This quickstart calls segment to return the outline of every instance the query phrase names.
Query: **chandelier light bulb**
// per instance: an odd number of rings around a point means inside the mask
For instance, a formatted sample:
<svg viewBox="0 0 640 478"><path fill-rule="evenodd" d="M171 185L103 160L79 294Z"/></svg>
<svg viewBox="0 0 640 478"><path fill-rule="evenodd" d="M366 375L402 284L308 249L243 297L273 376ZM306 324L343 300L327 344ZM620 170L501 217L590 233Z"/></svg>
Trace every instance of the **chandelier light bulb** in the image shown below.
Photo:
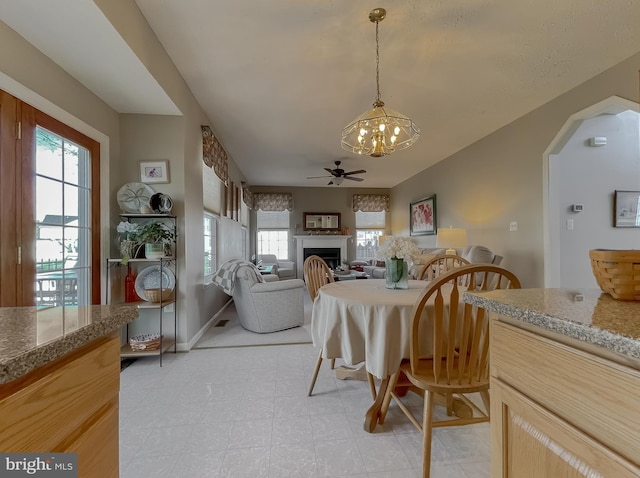
<svg viewBox="0 0 640 478"><path fill-rule="evenodd" d="M372 109L362 114L344 128L343 127L341 144L343 149L362 155L369 155L373 157L379 157L390 154L395 151L407 148L416 142L420 134L420 130L411 119L392 109L387 107L381 99L379 80L379 44L378 29L379 23L387 16L384 8L376 8L369 13L369 20L376 25L376 78L377 96ZM367 136L368 128L372 128L372 136ZM393 134L390 133L393 125Z"/></svg>

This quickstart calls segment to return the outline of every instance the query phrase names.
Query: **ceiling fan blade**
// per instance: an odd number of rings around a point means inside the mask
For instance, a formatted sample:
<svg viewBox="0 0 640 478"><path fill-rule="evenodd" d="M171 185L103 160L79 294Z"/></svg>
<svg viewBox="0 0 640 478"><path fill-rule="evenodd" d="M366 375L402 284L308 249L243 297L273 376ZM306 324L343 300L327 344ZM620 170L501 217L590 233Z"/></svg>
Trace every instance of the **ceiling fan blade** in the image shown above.
<svg viewBox="0 0 640 478"><path fill-rule="evenodd" d="M357 171L353 171L344 173L344 176L356 174L362 174L368 172L365 170L355 170Z"/></svg>
<svg viewBox="0 0 640 478"><path fill-rule="evenodd" d="M344 179L356 181L362 181L365 179L363 178L355 177L345 176L347 175L343 176Z"/></svg>
<svg viewBox="0 0 640 478"><path fill-rule="evenodd" d="M324 178L328 178L333 176L316 176L314 177L308 177L305 179L311 179Z"/></svg>
<svg viewBox="0 0 640 478"><path fill-rule="evenodd" d="M338 176L338 175L335 170L334 170L327 168L323 168L333 176Z"/></svg>

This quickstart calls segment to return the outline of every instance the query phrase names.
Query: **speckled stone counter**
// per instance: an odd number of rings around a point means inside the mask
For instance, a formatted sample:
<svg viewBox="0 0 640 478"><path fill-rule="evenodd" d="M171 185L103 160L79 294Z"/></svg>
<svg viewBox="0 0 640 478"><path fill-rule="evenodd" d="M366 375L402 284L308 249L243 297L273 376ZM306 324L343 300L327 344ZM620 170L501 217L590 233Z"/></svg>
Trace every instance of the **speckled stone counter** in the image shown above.
<svg viewBox="0 0 640 478"><path fill-rule="evenodd" d="M78 307L38 309L34 307L0 308L0 384L8 383L62 356L118 329L123 325L135 319L138 315L137 306L130 304L121 304L117 305L99 305L87 307Z"/></svg>
<svg viewBox="0 0 640 478"><path fill-rule="evenodd" d="M499 290L481 293L464 293L465 302L480 306L486 309L517 320L582 342L600 347L608 351L636 359L640 359L640 302L629 302L616 300L598 289L517 289L513 290Z"/></svg>

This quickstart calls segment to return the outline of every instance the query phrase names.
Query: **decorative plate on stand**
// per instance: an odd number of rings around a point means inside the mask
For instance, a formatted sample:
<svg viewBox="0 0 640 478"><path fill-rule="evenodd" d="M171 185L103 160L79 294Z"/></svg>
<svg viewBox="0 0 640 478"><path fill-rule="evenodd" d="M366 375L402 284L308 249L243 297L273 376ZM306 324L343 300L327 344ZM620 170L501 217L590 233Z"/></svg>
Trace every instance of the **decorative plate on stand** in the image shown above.
<svg viewBox="0 0 640 478"><path fill-rule="evenodd" d="M141 206L149 206L150 197L155 194L154 189L144 183L132 182L133 183L128 183L121 187L116 196L118 204L124 212L132 214L141 213Z"/></svg>
<svg viewBox="0 0 640 478"><path fill-rule="evenodd" d="M135 283L135 289L138 296L144 299L146 296L144 290L147 289L168 289L173 290L175 286L175 276L172 270L167 267L161 267L160 265L148 266L140 272L137 277Z"/></svg>

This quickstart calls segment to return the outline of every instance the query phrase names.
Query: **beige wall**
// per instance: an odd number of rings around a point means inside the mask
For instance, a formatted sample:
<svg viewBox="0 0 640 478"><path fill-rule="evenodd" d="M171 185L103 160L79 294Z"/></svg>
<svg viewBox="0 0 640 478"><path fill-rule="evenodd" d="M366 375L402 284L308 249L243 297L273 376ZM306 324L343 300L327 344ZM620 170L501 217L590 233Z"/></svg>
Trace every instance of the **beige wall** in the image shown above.
<svg viewBox="0 0 640 478"><path fill-rule="evenodd" d="M517 274L525 287L544 287L543 206L543 153L570 115L614 95L638 102L638 71L640 67L640 53L595 77L497 131L393 188L391 194L391 227L393 235L408 235L409 225L408 204L412 201L431 194L437 194L437 227L462 227L468 229L468 243L485 245L506 258L503 264ZM435 245L435 236L420 236L415 241L422 246ZM508 232L511 221L518 221L518 231ZM419 141L438 141L424 132Z"/></svg>
<svg viewBox="0 0 640 478"><path fill-rule="evenodd" d="M143 132L154 145L149 144L145 139L146 147L140 141L135 156L151 155L159 160L171 154L171 170L172 182L167 189L175 192L172 196L178 206L180 236L179 251L179 304L178 308L179 326L178 334L179 348L186 349L193 345L202 329L230 298L217 287L203 287L203 258L204 252L202 186L202 148L201 125L210 123L181 76L164 50L135 4L130 0L96 0L97 4L112 24L182 113L180 121L170 122L164 117L157 119L150 117L145 125L144 117L138 118L136 131ZM222 219L218 233L220 250L234 250L240 235L240 223ZM238 184L244 179L231 157L229 168L230 180ZM123 160L122 169L117 168L113 181L123 183L129 180L122 175L133 166ZM161 124L157 131L152 130ZM130 157L129 160L142 159Z"/></svg>

